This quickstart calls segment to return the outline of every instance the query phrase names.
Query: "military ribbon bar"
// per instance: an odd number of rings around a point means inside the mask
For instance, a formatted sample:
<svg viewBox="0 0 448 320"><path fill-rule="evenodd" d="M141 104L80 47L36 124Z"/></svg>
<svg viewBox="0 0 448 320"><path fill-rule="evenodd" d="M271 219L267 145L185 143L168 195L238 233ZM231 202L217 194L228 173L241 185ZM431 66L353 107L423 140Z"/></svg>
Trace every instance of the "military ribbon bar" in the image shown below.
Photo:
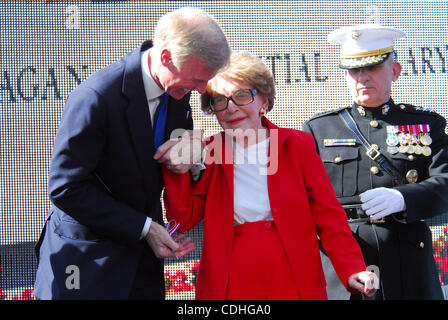
<svg viewBox="0 0 448 320"><path fill-rule="evenodd" d="M352 146L356 145L356 139L352 138L350 139L324 139L324 146Z"/></svg>

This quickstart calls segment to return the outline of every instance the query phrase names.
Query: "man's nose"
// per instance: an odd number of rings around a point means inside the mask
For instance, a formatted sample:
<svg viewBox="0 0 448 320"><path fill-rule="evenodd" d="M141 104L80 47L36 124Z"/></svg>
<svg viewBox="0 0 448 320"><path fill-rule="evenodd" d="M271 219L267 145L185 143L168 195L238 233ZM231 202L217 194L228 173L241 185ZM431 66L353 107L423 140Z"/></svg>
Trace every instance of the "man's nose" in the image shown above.
<svg viewBox="0 0 448 320"><path fill-rule="evenodd" d="M369 70L366 68L360 68L359 71L358 75L358 79L368 79L370 76L370 70Z"/></svg>
<svg viewBox="0 0 448 320"><path fill-rule="evenodd" d="M203 83L201 83L196 86L196 90L201 94L204 94L206 92L207 82Z"/></svg>

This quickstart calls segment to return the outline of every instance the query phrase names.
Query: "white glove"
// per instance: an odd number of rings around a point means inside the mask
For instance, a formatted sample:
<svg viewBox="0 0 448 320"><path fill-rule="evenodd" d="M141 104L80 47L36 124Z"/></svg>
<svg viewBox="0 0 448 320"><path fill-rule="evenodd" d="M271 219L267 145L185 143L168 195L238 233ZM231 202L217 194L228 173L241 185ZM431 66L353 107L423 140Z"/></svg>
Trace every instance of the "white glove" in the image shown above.
<svg viewBox="0 0 448 320"><path fill-rule="evenodd" d="M398 190L390 188L381 187L379 188L372 189L360 194L360 198L362 203L362 208L368 215L372 215L372 220L378 220L384 217L397 212L403 211L407 208L403 196Z"/></svg>

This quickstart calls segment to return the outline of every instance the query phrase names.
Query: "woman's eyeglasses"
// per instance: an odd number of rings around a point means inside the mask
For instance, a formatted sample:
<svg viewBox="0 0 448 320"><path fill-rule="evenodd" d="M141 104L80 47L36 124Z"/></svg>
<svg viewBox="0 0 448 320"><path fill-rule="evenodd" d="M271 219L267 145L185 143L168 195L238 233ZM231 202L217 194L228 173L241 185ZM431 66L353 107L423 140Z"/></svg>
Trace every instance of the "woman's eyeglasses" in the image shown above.
<svg viewBox="0 0 448 320"><path fill-rule="evenodd" d="M221 95L215 95L210 98L210 105L211 109L214 113L226 110L228 107L229 100L231 100L235 105L240 106L244 106L249 104L254 101L254 96L259 92L256 88L254 89L245 89L239 90L235 92L229 97Z"/></svg>

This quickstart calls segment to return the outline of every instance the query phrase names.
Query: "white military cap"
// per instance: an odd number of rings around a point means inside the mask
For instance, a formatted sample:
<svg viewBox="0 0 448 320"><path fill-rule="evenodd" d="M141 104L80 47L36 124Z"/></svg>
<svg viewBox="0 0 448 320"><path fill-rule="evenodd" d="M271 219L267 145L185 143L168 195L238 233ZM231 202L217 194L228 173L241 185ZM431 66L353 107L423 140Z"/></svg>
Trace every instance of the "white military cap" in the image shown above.
<svg viewBox="0 0 448 320"><path fill-rule="evenodd" d="M394 51L394 40L405 37L406 33L396 28L392 27L383 26L375 24L364 24L345 27L335 30L328 35L328 42L341 45L341 53L340 68L347 69L357 68L370 66L382 63L386 60L390 53Z"/></svg>

